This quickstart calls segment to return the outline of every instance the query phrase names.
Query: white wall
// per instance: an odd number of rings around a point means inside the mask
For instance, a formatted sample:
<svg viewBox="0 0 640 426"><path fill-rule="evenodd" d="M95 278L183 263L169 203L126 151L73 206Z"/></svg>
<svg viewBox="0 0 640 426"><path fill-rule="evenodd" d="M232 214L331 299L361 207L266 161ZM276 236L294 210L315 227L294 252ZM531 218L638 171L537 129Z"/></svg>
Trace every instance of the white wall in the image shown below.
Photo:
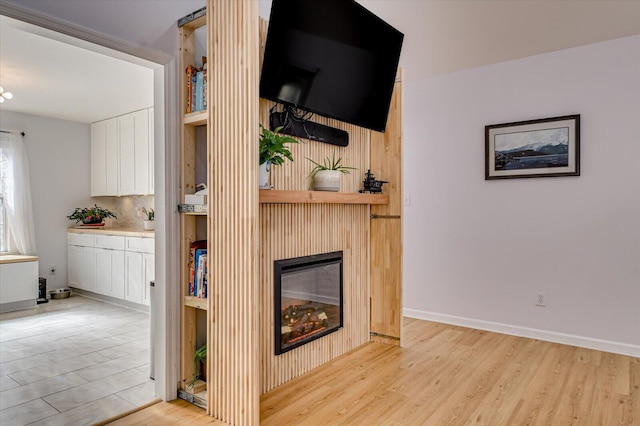
<svg viewBox="0 0 640 426"><path fill-rule="evenodd" d="M16 130L25 132L24 140L28 154L37 246L39 261L39 276L47 279L47 289L67 287L67 239L66 230L72 223L65 218L73 212L74 208L92 205L90 194L90 124L45 118L31 115L2 111L0 117L0 126L4 129ZM49 273L49 265L57 265L57 270L54 275Z"/></svg>
<svg viewBox="0 0 640 426"><path fill-rule="evenodd" d="M404 85L405 195L411 196L411 205L404 208L404 308L407 315L616 350L640 354L640 60L640 35L458 72ZM484 125L565 115L581 114L581 176L484 181ZM534 306L537 291L546 291L549 306L543 308Z"/></svg>

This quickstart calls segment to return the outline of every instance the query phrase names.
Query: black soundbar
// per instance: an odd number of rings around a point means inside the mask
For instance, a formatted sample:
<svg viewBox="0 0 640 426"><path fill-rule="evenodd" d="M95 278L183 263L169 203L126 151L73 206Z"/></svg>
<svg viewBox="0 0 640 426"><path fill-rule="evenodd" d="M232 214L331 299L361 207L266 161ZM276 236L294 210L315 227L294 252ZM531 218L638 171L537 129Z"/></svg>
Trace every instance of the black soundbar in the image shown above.
<svg viewBox="0 0 640 426"><path fill-rule="evenodd" d="M283 127L280 131L280 133L291 135L338 146L345 147L349 145L349 136L346 131L306 120L296 118L285 112L272 112L270 115L270 129L273 130L278 127Z"/></svg>

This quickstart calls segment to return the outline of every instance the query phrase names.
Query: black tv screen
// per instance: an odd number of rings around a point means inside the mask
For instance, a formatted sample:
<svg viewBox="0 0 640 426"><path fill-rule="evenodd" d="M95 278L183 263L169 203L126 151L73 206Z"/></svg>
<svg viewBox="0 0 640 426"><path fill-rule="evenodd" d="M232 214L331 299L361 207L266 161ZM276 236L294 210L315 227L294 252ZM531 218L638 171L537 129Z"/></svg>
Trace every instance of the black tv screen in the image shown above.
<svg viewBox="0 0 640 426"><path fill-rule="evenodd" d="M260 96L264 98L307 111L374 130L383 132L385 128L404 35L353 0L273 0L267 36L260 83Z"/></svg>

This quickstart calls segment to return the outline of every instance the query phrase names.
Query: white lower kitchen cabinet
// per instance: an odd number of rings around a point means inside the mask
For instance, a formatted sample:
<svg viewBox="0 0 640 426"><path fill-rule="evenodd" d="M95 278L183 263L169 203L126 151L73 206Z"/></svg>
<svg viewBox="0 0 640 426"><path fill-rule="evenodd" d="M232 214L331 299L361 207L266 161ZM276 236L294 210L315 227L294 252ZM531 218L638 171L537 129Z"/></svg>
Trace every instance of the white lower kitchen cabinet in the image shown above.
<svg viewBox="0 0 640 426"><path fill-rule="evenodd" d="M126 252L125 263L125 272L126 276L125 281L125 294L124 296L125 300L135 303L142 304L144 288L144 279L142 253L132 252Z"/></svg>
<svg viewBox="0 0 640 426"><path fill-rule="evenodd" d="M68 279L70 287L74 287L89 291L95 291L95 269L94 248L85 246L69 245L68 248Z"/></svg>
<svg viewBox="0 0 640 426"><path fill-rule="evenodd" d="M38 272L39 258L35 256L15 255L0 255L0 313L21 309L31 308L36 305L36 300L38 296Z"/></svg>
<svg viewBox="0 0 640 426"><path fill-rule="evenodd" d="M124 231L114 231L120 235L109 235L107 230L82 232L68 232L68 268L69 286L75 288L106 296L142 305L149 306L149 282L155 278L154 237L128 237ZM131 232L136 235L141 232Z"/></svg>
<svg viewBox="0 0 640 426"><path fill-rule="evenodd" d="M144 286L143 295L143 299L142 304L149 306L150 304L150 282L155 280L155 255L148 253L143 253L143 269L144 275L143 280Z"/></svg>
<svg viewBox="0 0 640 426"><path fill-rule="evenodd" d="M132 302L146 305L150 304L149 294L150 290L150 281L154 280L155 272L155 261L153 251L154 240L138 238L127 238L126 243L127 252L125 261L126 265L125 271L126 275L125 286L125 299Z"/></svg>
<svg viewBox="0 0 640 426"><path fill-rule="evenodd" d="M96 281L95 292L101 294L121 299L125 299L125 252L121 250L95 248L95 259Z"/></svg>

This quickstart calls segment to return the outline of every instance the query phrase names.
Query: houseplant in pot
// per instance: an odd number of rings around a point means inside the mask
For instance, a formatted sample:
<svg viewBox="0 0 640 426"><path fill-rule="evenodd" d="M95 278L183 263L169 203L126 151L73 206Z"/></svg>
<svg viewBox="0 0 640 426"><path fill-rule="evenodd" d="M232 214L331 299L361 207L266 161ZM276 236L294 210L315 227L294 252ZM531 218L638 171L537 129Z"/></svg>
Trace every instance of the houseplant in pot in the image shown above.
<svg viewBox="0 0 640 426"><path fill-rule="evenodd" d="M193 369L193 377L192 381L188 385L195 394L200 390L195 390L196 381L199 379L206 382L206 365L207 349L207 345L205 344L194 352L193 361L194 362Z"/></svg>
<svg viewBox="0 0 640 426"><path fill-rule="evenodd" d="M282 165L286 159L293 161L293 157L289 149L285 144L294 143L298 143L297 140L289 136L278 134L282 127L278 127L271 131L260 124L261 132L259 142L259 160L260 170L259 187L263 189L270 189L269 180L270 169L271 165Z"/></svg>
<svg viewBox="0 0 640 426"><path fill-rule="evenodd" d="M335 151L334 150L332 158L327 157L320 163L308 158L306 159L315 165L309 175L310 181L309 189L312 189L318 191L329 191L338 192L340 189L340 174L350 174L350 170L354 170L356 168L342 165L342 158L340 157L336 159Z"/></svg>
<svg viewBox="0 0 640 426"><path fill-rule="evenodd" d="M75 208L74 212L71 215L67 216L67 219L76 221L76 223L81 223L85 225L104 225L103 221L107 218L112 218L117 219L116 215L107 209L94 205L94 207Z"/></svg>
<svg viewBox="0 0 640 426"><path fill-rule="evenodd" d="M142 211L142 212L144 216L144 226L145 230L154 230L155 228L154 222L155 218L155 212L153 208L147 209L143 206Z"/></svg>

